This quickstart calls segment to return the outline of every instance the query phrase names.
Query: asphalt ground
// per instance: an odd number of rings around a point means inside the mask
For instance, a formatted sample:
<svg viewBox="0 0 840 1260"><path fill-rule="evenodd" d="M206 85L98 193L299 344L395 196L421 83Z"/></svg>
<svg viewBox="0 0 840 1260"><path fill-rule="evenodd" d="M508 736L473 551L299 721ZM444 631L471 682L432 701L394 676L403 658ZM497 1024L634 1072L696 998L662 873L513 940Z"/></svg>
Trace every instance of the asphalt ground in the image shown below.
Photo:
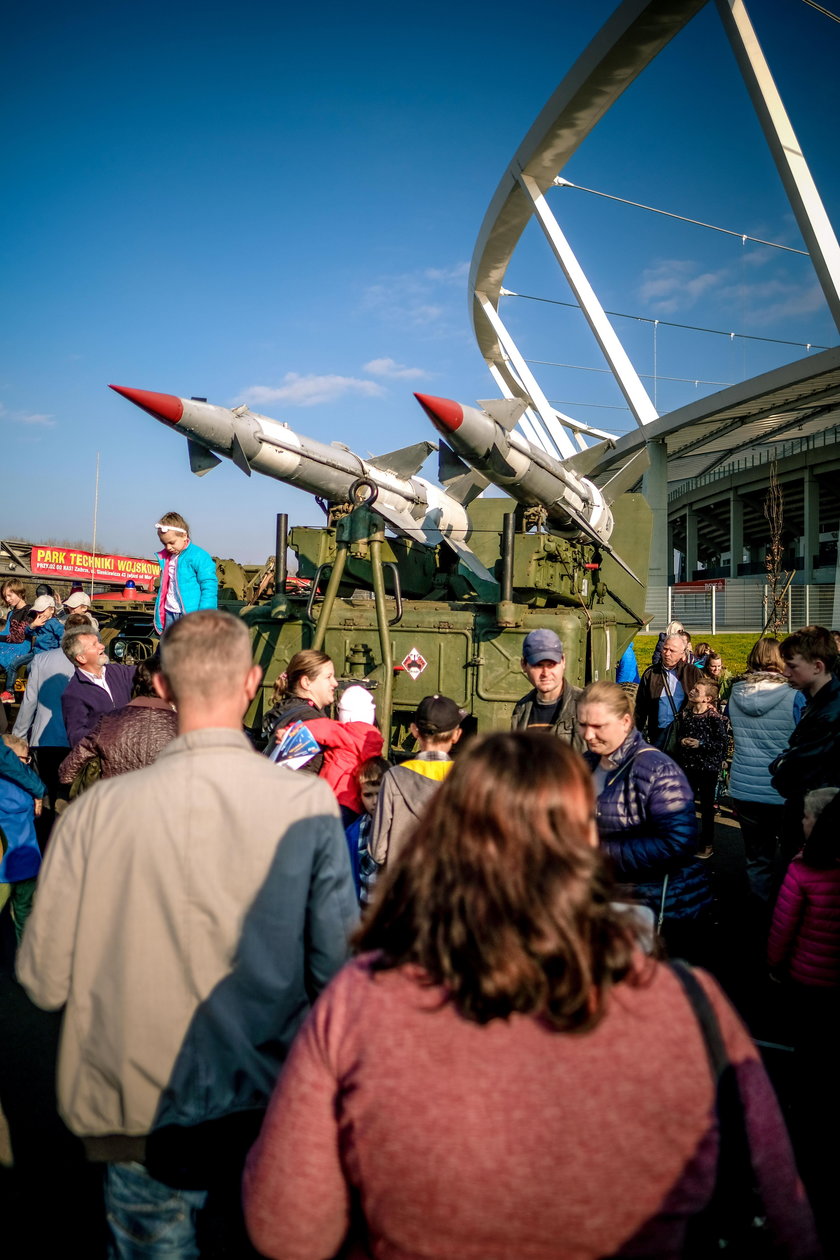
<svg viewBox="0 0 840 1260"><path fill-rule="evenodd" d="M56 1114L54 1088L55 1061L61 1014L41 1012L31 1004L13 977L14 934L7 909L0 916L0 1106L10 1129L14 1160L0 1121L0 1205L3 1209L3 1244L10 1249L16 1240L27 1255L47 1255L72 1241L84 1240L86 1260L106 1255L99 1169L86 1162L81 1144L65 1127ZM749 899L740 831L724 801L715 829L715 853L707 862L717 901L716 939L708 964L755 1037L789 1123L795 1120L795 1080L791 1017L781 987L770 980L765 962L766 918ZM211 1249L213 1255L233 1253Z"/></svg>

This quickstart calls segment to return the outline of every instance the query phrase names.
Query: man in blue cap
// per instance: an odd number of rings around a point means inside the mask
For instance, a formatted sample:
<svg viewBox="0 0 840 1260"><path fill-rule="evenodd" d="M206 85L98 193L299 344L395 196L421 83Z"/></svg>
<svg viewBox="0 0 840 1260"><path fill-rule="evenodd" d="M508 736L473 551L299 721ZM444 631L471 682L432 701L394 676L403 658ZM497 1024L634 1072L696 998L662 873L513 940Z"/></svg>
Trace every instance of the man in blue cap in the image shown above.
<svg viewBox="0 0 840 1260"><path fill-rule="evenodd" d="M527 728L553 734L579 751L583 751L584 745L577 730L577 702L582 690L565 681L566 661L562 642L553 630L539 629L530 632L524 639L521 667L534 688L515 704L511 721L511 730Z"/></svg>

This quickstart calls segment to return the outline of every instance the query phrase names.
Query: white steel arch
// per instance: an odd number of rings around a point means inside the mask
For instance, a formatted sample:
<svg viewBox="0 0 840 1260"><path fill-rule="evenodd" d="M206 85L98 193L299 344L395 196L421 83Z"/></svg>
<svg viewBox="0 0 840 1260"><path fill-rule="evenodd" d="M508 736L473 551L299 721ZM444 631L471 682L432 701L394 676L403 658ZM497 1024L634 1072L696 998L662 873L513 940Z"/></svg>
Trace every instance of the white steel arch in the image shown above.
<svg viewBox="0 0 840 1260"><path fill-rule="evenodd" d="M563 459L586 446L584 435L602 437L606 435L553 409L500 316L499 305L505 274L522 233L533 216L537 219L640 429L658 419L657 412L544 196L553 184L563 184L559 172L611 106L677 33L703 8L707 0L624 0L568 73L537 118L513 158L494 195L479 232L470 269L471 316L478 346L504 397L522 399L528 406L520 424L528 438ZM836 325L840 328L840 248L752 27L743 0L716 0L716 5Z"/></svg>

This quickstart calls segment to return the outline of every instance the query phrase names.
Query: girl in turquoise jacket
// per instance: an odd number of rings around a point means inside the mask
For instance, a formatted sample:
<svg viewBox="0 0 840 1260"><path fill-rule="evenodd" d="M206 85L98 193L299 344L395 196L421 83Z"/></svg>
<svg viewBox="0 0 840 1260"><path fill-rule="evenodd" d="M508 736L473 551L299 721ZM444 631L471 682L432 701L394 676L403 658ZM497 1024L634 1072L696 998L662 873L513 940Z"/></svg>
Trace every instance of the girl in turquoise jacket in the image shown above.
<svg viewBox="0 0 840 1260"><path fill-rule="evenodd" d="M162 516L156 527L163 549L156 555L161 569L161 579L155 607L154 620L155 630L161 635L167 625L184 615L201 609L216 608L218 603L218 582L215 562L208 553L191 542L188 524L180 514L171 512Z"/></svg>

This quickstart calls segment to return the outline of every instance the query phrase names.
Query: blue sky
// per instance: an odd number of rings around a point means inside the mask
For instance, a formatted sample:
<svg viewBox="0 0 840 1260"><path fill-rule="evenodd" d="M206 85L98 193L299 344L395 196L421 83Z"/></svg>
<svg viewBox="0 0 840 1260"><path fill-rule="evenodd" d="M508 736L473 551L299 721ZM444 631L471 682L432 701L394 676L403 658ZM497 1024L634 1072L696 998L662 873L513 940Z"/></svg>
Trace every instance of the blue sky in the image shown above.
<svg viewBox="0 0 840 1260"><path fill-rule="evenodd" d="M159 514L178 509L190 520L196 541L218 555L259 563L272 551L274 512L288 511L293 523L318 524L322 514L310 497L264 478L245 479L228 461L201 480L190 475L184 442L106 388L109 382L255 408L311 436L373 454L434 435L411 393L418 390L470 402L497 393L474 343L468 315L467 271L479 226L504 169L542 105L615 5L598 0L527 0L515 7L492 2L294 6L256 0L67 6L49 1L9 14L3 77L6 193L2 206L6 329L0 375L0 435L5 456L0 537L90 541L97 451L101 458L99 549L148 554ZM716 14L710 4L631 87L562 173L574 183L801 248L801 241ZM818 345L837 344L837 335L807 259L695 228L573 189L557 189L550 201L605 307L633 315ZM754 0L752 18L832 220L840 224L836 131L840 27L798 0ZM662 411L806 353L796 347L668 329L619 318L613 322L641 374ZM510 298L501 309L527 357L568 366L534 368L551 401L578 418L619 433L631 422L578 311ZM506 277L508 289L567 302L570 294L536 226L530 225Z"/></svg>

